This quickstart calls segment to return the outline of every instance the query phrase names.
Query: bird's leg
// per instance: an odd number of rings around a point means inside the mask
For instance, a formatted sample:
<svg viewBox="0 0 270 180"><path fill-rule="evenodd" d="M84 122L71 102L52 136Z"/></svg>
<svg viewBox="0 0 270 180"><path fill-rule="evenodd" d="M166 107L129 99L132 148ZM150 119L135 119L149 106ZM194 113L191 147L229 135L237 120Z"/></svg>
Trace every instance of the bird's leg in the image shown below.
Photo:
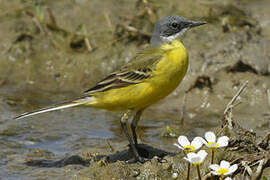
<svg viewBox="0 0 270 180"><path fill-rule="evenodd" d="M121 117L120 124L121 122L121 126L130 144L131 148L136 160L143 163L143 162L147 161L142 157L140 157L138 152L130 135L128 132L127 125L128 117L128 113L126 113Z"/></svg>
<svg viewBox="0 0 270 180"><path fill-rule="evenodd" d="M133 142L134 140L135 147L137 147L137 138L136 129L138 122L139 121L142 114L143 110L138 110L140 111L137 111L132 121L131 126L132 133L133 137Z"/></svg>

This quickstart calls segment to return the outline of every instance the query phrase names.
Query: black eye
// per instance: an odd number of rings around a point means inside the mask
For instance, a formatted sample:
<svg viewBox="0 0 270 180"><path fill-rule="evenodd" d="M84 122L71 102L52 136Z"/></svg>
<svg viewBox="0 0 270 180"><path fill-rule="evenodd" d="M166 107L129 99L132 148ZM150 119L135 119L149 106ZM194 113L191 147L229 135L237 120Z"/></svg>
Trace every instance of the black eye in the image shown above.
<svg viewBox="0 0 270 180"><path fill-rule="evenodd" d="M176 28L178 27L178 23L177 22L173 22L171 25L171 27Z"/></svg>

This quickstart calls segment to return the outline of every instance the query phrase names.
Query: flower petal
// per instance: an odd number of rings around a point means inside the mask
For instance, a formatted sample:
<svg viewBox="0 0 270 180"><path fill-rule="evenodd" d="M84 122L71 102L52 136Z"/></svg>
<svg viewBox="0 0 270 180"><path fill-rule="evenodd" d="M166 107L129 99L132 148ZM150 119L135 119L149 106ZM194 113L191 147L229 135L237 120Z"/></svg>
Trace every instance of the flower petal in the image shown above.
<svg viewBox="0 0 270 180"><path fill-rule="evenodd" d="M229 168L229 172L228 173L231 174L235 172L237 170L238 166L239 165L235 164L233 165ZM223 175L227 175L227 173L225 174Z"/></svg>
<svg viewBox="0 0 270 180"><path fill-rule="evenodd" d="M184 148L176 143L173 144L178 147L180 149L184 150Z"/></svg>
<svg viewBox="0 0 270 180"><path fill-rule="evenodd" d="M197 157L197 155L195 153L191 152L187 154L187 158L190 159L195 158L193 157Z"/></svg>
<svg viewBox="0 0 270 180"><path fill-rule="evenodd" d="M206 140L204 138L200 137L195 137L194 140L197 139L199 139L203 144L207 145L208 144Z"/></svg>
<svg viewBox="0 0 270 180"><path fill-rule="evenodd" d="M216 136L213 132L209 131L205 133L205 139L209 142L216 142Z"/></svg>
<svg viewBox="0 0 270 180"><path fill-rule="evenodd" d="M208 167L211 169L215 171L218 171L220 168L220 166L216 164L212 164Z"/></svg>
<svg viewBox="0 0 270 180"><path fill-rule="evenodd" d="M211 173L215 175L219 175L219 173L215 171L211 171Z"/></svg>
<svg viewBox="0 0 270 180"><path fill-rule="evenodd" d="M183 159L189 162L190 163L191 163L191 159L189 159L185 157Z"/></svg>
<svg viewBox="0 0 270 180"><path fill-rule="evenodd" d="M207 155L207 152L205 150L201 150L196 154L201 158L201 162L203 162Z"/></svg>
<svg viewBox="0 0 270 180"><path fill-rule="evenodd" d="M195 147L195 150L199 149L199 147L200 149L203 143L201 139L203 138L200 137L195 137L191 143L191 145Z"/></svg>
<svg viewBox="0 0 270 180"><path fill-rule="evenodd" d="M228 145L229 139L227 136L221 136L223 137L219 137L217 141L217 144L219 144L219 147L226 147Z"/></svg>
<svg viewBox="0 0 270 180"><path fill-rule="evenodd" d="M191 163L193 164L197 164L202 162L202 159L198 156L191 158Z"/></svg>
<svg viewBox="0 0 270 180"><path fill-rule="evenodd" d="M232 178L228 177L227 177L223 180L232 180Z"/></svg>
<svg viewBox="0 0 270 180"><path fill-rule="evenodd" d="M225 169L229 169L230 165L231 164L227 161L223 160L220 162L220 167Z"/></svg>
<svg viewBox="0 0 270 180"><path fill-rule="evenodd" d="M190 145L190 141L188 140L186 136L179 136L178 139L178 143L183 147L188 146L186 145Z"/></svg>

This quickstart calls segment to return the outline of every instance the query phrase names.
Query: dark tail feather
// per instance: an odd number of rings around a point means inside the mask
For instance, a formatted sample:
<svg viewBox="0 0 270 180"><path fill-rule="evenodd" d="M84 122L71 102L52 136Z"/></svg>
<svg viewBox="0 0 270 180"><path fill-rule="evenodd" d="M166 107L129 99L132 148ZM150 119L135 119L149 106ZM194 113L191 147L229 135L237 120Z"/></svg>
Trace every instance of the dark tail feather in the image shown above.
<svg viewBox="0 0 270 180"><path fill-rule="evenodd" d="M58 104L45 108L30 112L27 112L17 116L13 119L17 119L16 120L31 116L47 112L54 111L71 107L79 106L84 104L92 102L94 98L92 97L82 97L84 98L79 98L74 100L63 102L59 104Z"/></svg>

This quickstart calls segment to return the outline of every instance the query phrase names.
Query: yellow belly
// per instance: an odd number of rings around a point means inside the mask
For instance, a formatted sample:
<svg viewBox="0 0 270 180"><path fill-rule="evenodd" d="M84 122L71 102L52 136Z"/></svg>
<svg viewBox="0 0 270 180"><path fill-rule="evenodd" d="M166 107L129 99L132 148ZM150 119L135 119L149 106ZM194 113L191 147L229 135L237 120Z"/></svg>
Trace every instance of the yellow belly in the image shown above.
<svg viewBox="0 0 270 180"><path fill-rule="evenodd" d="M171 44L166 44L161 47L166 50L163 57L157 64L152 77L144 81L144 82L116 89L112 89L105 92L100 92L94 95L95 101L91 102L88 106L105 109L112 110L123 110L132 109L136 110L143 109L158 101L162 99L171 93L180 83L185 75L187 71L188 65L188 54L185 48L180 41L175 41Z"/></svg>

